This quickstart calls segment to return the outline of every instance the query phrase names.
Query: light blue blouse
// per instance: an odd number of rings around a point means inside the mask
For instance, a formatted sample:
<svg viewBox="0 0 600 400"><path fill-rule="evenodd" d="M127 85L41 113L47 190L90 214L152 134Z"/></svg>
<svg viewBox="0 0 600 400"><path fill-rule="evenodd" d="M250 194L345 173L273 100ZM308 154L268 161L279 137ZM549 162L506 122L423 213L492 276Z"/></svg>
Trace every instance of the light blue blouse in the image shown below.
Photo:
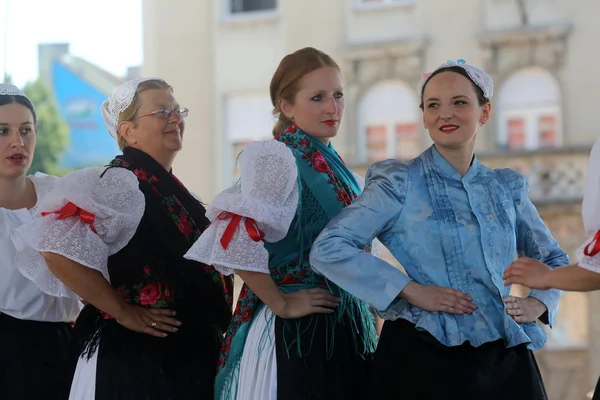
<svg viewBox="0 0 600 400"><path fill-rule="evenodd" d="M475 158L468 172L463 177L432 146L419 157L407 163L391 160L380 162L369 168L364 193L356 202L346 208L331 221L315 241L310 256L312 268L354 295L375 307L383 318L391 320L403 318L432 334L444 345L455 346L468 341L473 347L503 338L508 348L526 342L530 349L539 349L545 344L545 332L535 323L516 323L506 312L503 297L509 295L510 287L505 287L501 278L503 271L519 255L538 259L553 268L569 264L568 256L558 245L527 196L528 186L523 176L512 169L489 169ZM411 280L421 284L451 287L469 295L478 308L471 314L458 315L440 312L430 312L414 306L397 296ZM539 319L551 326L555 321L561 291L553 290L533 290L528 294L544 303L549 311ZM363 250L376 236L404 267L408 276L391 265Z"/></svg>

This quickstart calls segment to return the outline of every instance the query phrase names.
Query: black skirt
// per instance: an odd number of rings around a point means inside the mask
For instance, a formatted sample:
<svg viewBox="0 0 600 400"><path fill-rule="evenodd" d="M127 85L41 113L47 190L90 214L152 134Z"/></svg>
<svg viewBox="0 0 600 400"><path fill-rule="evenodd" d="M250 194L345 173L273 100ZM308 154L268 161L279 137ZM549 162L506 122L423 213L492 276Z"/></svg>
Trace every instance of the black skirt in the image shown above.
<svg viewBox="0 0 600 400"><path fill-rule="evenodd" d="M98 333L99 339L97 348L84 347L82 357L86 357L97 351L95 400L214 400L214 380L216 375L217 361L223 338L222 329L213 327L199 326L190 321L186 324L185 319L181 318L183 323L178 332L169 334L166 338L159 338L129 330L113 320L107 320ZM89 317L95 310L87 306L77 324Z"/></svg>
<svg viewBox="0 0 600 400"><path fill-rule="evenodd" d="M11 317L5 314L0 314L0 398L4 400L59 400L68 399L71 384L76 364L77 348L72 327L65 323L56 323L22 320Z"/></svg>
<svg viewBox="0 0 600 400"><path fill-rule="evenodd" d="M523 345L507 348L502 340L491 342L475 347L468 344L452 347L442 345L429 333L417 330L414 324L402 319L385 322L368 380L370 389L365 399L391 399L414 400L449 399L472 400L546 400L547 397L540 372L532 352Z"/></svg>
<svg viewBox="0 0 600 400"><path fill-rule="evenodd" d="M362 399L362 394L365 389L368 368L373 355L365 350L362 340L362 334L350 320L350 316L335 324L332 315L317 314L294 320L286 320L276 317L275 322L275 340L277 367L277 398L281 400L347 400ZM332 336L328 337L326 333L331 326L335 326ZM298 342L298 332L301 332Z"/></svg>

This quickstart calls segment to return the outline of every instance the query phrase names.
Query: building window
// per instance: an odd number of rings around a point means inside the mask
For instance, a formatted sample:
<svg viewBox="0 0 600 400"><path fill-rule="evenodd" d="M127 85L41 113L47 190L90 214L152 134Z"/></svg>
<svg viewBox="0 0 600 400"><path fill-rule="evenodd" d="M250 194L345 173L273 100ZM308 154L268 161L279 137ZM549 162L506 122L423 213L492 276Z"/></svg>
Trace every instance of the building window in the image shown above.
<svg viewBox="0 0 600 400"><path fill-rule="evenodd" d="M269 96L265 95L250 93L244 93L242 94L234 94L227 97L225 104L225 142L223 158L224 162L224 187L227 187L236 182L240 173L237 161L239 155L246 145L252 141L272 139L272 128L276 122L271 112L273 108Z"/></svg>
<svg viewBox="0 0 600 400"><path fill-rule="evenodd" d="M540 68L530 68L518 72L509 77L503 85L499 95L498 103L499 119L498 145L509 150L535 150L541 148L552 148L561 146L561 124L560 89L556 81L551 74Z"/></svg>
<svg viewBox="0 0 600 400"><path fill-rule="evenodd" d="M541 148L552 148L557 146L557 129L558 131L557 117L556 113L550 113L545 115L540 115L538 118L538 138Z"/></svg>
<svg viewBox="0 0 600 400"><path fill-rule="evenodd" d="M525 118L511 118L507 120L508 134L508 146L510 150L521 150L525 149L526 129L526 122Z"/></svg>
<svg viewBox="0 0 600 400"><path fill-rule="evenodd" d="M373 126L367 126L365 130L367 146L367 157L369 162L372 162L388 158L388 127L385 125L377 125Z"/></svg>
<svg viewBox="0 0 600 400"><path fill-rule="evenodd" d="M271 11L276 9L276 0L230 0L231 7L230 10L231 14L235 14L251 12Z"/></svg>
<svg viewBox="0 0 600 400"><path fill-rule="evenodd" d="M405 160L414 158L420 153L421 149L418 132L418 127L416 123L395 124L395 158Z"/></svg>
<svg viewBox="0 0 600 400"><path fill-rule="evenodd" d="M419 115L417 106L418 102L411 88L403 82L395 81L389 81L377 84L368 90L361 100L359 107L359 158L362 162L370 163L392 158L402 159L406 160L416 157L422 149L422 144L419 136L418 119Z"/></svg>
<svg viewBox="0 0 600 400"><path fill-rule="evenodd" d="M543 148L555 148L560 146L559 138L558 134L559 130L559 111L558 107L532 107L519 110L513 110L505 111L502 120L504 124L504 130L506 133L506 142L501 146L511 150L533 150Z"/></svg>

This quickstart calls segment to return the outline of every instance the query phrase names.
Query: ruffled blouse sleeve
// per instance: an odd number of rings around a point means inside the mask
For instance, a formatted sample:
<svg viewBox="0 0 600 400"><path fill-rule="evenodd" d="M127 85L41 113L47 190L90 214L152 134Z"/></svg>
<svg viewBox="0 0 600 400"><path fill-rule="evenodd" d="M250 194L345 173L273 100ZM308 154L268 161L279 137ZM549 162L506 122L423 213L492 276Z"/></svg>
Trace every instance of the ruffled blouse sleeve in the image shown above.
<svg viewBox="0 0 600 400"><path fill-rule="evenodd" d="M241 177L240 183L218 194L207 210L207 216L212 222L184 257L213 266L223 274L230 275L237 269L265 273L269 274L268 261L268 253L262 241L277 242L286 236L298 206L298 176L295 157L284 144L274 140L259 142L252 142L244 149L239 158Z"/></svg>
<svg viewBox="0 0 600 400"><path fill-rule="evenodd" d="M16 229L11 236L17 251L17 267L23 275L34 282L43 292L56 297L79 297L51 273L40 253L45 252L59 254L78 263L101 272L105 278L109 280L107 265L108 257L120 251L133 237L143 215L145 207L145 199L139 188L138 178L131 172L122 168L91 167L73 172L60 179L39 204L35 212L34 220Z"/></svg>
<svg viewBox="0 0 600 400"><path fill-rule="evenodd" d="M52 175L48 175L40 172L37 172L33 175L28 176L29 180L33 182L35 187L36 194L38 199L37 207L46 196L54 187L60 179L60 178Z"/></svg>
<svg viewBox="0 0 600 400"><path fill-rule="evenodd" d="M600 273L600 231L598 231L583 244L577 251L577 255L578 265L582 268L586 269L593 272Z"/></svg>
<svg viewBox="0 0 600 400"><path fill-rule="evenodd" d="M378 309L382 316L391 315L386 312L393 313L394 303L398 295L411 280L408 276L387 262L364 250L376 237L384 238L400 217L405 203L409 176L407 164L392 160L377 163L370 168L367 174L365 190L361 196L332 219L314 242L310 255L311 268L326 277L345 290Z"/></svg>
<svg viewBox="0 0 600 400"><path fill-rule="evenodd" d="M371 244L371 254L376 257L381 258L382 258L383 249L384 247L382 243L380 242L378 238L374 238ZM365 187L365 179L360 175L354 172L355 171L350 171L354 177L358 184L361 191L363 191Z"/></svg>

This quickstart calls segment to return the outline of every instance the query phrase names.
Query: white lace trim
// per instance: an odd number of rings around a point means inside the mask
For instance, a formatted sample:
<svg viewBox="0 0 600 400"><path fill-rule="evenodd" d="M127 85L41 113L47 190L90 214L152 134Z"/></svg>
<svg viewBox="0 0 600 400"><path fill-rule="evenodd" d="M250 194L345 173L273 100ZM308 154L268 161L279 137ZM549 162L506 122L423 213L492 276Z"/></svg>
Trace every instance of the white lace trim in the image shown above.
<svg viewBox="0 0 600 400"><path fill-rule="evenodd" d="M430 73L426 74L426 78L422 81L420 90L421 96L423 93L423 89L429 78L435 71L452 67L458 67L463 69L468 74L471 79L482 91L485 98L491 100L494 93L494 83L492 78L484 71L467 63L463 60L458 60L458 62L448 60Z"/></svg>
<svg viewBox="0 0 600 400"><path fill-rule="evenodd" d="M0 95L16 96L27 97L24 92L22 92L19 88L12 84L6 83L0 83Z"/></svg>
<svg viewBox="0 0 600 400"><path fill-rule="evenodd" d="M33 103L24 92L14 85L7 83L0 83L0 95L15 96L19 96L29 100L29 101L33 107L33 112L34 120L37 121L37 113L35 109L35 105Z"/></svg>
<svg viewBox="0 0 600 400"><path fill-rule="evenodd" d="M143 82L151 80L165 81L161 78L157 77L150 77L148 78L138 78L127 81L115 89L110 97L103 102L101 106L101 114L106 125L111 135L116 139L118 136L117 130L119 117L120 113L127 109L133 100L138 87Z"/></svg>
<svg viewBox="0 0 600 400"><path fill-rule="evenodd" d="M37 199L36 205L32 211L32 215L35 211L35 207L36 209L45 197L53 188L59 180L60 178L51 175L47 175L41 172L37 172L33 175L28 176L28 179L34 183Z"/></svg>
<svg viewBox="0 0 600 400"><path fill-rule="evenodd" d="M73 172L60 179L37 207L34 220L16 229L11 236L17 250L17 267L24 276L31 280L44 292L52 296L80 298L50 272L39 252L48 252L62 255L87 267L100 271L106 279L110 281L107 266L107 259L127 245L135 233L145 209L145 199L139 188L138 180L132 172L122 168L111 168L100 178L106 167L92 167ZM71 217L59 220L57 214L42 216L43 212L51 212L59 210L69 201L94 215L95 219L93 224L97 234L92 231L91 226L78 217Z"/></svg>
<svg viewBox="0 0 600 400"><path fill-rule="evenodd" d="M587 240L584 245L579 248L577 252L578 265L582 268L589 270L593 272L600 273L600 253L593 256L586 256L584 252L587 247L593 242L595 236L595 232L594 235Z"/></svg>
<svg viewBox="0 0 600 400"><path fill-rule="evenodd" d="M212 265L223 274L230 274L237 269L268 273L268 253L261 241L256 242L251 239L247 231L245 223L247 218L253 219L265 235L264 240L268 242L277 242L286 236L297 209L299 195L298 190L296 161L290 150L283 144L274 140L259 142L251 142L240 155L241 184L232 187L218 194L207 211L207 217L213 222L186 254L186 258ZM240 222L227 249L223 248L220 241L231 219L217 219L222 212L227 212L244 217Z"/></svg>

